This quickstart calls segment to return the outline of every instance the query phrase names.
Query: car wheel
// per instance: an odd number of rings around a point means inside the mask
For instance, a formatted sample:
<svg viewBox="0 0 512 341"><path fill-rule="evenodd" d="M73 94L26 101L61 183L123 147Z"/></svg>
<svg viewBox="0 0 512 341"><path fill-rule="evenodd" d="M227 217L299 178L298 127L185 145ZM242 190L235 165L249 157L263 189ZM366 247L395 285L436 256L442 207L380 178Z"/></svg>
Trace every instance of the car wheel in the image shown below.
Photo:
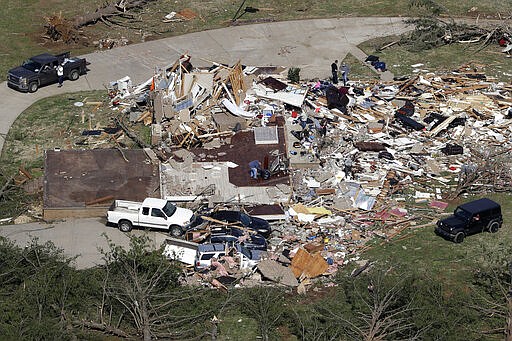
<svg viewBox="0 0 512 341"><path fill-rule="evenodd" d="M499 226L500 227L498 222L496 221L494 221L490 223L488 227L488 231L491 233L495 233L499 230Z"/></svg>
<svg viewBox="0 0 512 341"><path fill-rule="evenodd" d="M118 225L119 230L123 232L128 232L132 230L132 226L133 227L131 222L126 220L123 220L119 222Z"/></svg>
<svg viewBox="0 0 512 341"><path fill-rule="evenodd" d="M74 81L78 79L80 75L78 70L74 69L76 70L72 70L69 75L69 79L72 81Z"/></svg>
<svg viewBox="0 0 512 341"><path fill-rule="evenodd" d="M457 243L462 243L464 239L465 236L463 232L458 232L460 233L457 233L454 239L454 242Z"/></svg>
<svg viewBox="0 0 512 341"><path fill-rule="evenodd" d="M171 225L169 229L170 235L174 237L179 237L183 235L183 231L181 227L176 225Z"/></svg>
<svg viewBox="0 0 512 341"><path fill-rule="evenodd" d="M36 82L32 82L29 84L28 91L31 93L33 93L37 91L39 87L38 83Z"/></svg>

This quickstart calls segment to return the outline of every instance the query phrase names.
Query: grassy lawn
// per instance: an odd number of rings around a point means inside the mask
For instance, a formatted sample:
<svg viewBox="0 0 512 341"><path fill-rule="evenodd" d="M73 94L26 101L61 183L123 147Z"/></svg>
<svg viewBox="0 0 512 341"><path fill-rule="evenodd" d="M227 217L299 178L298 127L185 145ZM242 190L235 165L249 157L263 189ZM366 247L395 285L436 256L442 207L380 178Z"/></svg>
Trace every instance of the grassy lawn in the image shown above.
<svg viewBox="0 0 512 341"><path fill-rule="evenodd" d="M385 264L404 267L409 271L435 279L448 284L452 283L460 288L469 285L472 276L479 266L487 261L487 253L500 245L512 245L512 232L511 228L512 214L512 194L494 194L485 196L461 198L460 203L484 197L490 198L501 204L504 223L499 232L494 235L486 232L467 237L461 245L446 240L434 234L435 226L413 229L403 233L401 237L396 238L387 244L377 240L374 247L360 257L362 258L377 261L381 264ZM452 212L457 204L451 204L445 212Z"/></svg>
<svg viewBox="0 0 512 341"><path fill-rule="evenodd" d="M18 65L25 59L35 54L45 52L61 52L70 49L74 55L93 51L99 38L127 39L130 43L134 43L203 30L228 26L243 1L223 0L204 1L198 0L158 0L133 13L131 18L116 18L113 23L100 22L93 26L82 28L80 32L80 42L68 46L61 42L53 43L43 38L44 32L45 18L59 12L66 18L72 18L80 14L94 11L106 1L100 0L25 0L21 8L17 0L2 0L0 10L0 75L0 80L5 80L7 70ZM274 21L316 18L351 16L401 16L405 14L412 16L421 14L424 10L409 7L409 1L405 0L372 2L327 0L321 1L303 0L299 1L285 0L254 0L248 1L243 5L259 9L256 13L244 13L238 20L240 24L267 21ZM464 2L449 0L443 2L446 14L454 16L466 16L484 18L506 17L512 9L512 4L505 0L486 1L485 3L473 0ZM162 17L173 11L177 12L188 8L197 15L190 20L163 24Z"/></svg>
<svg viewBox="0 0 512 341"><path fill-rule="evenodd" d="M386 62L387 68L397 76L406 75L411 76L415 69L410 65L419 64L425 64L416 69L432 71L451 71L457 69L463 65L468 64L475 70L484 72L487 76L495 78L500 81L509 82L512 74L512 62L506 55L500 52L501 48L496 44L492 44L487 47L482 49L480 44L453 44L430 50L418 52L410 52L404 47L397 44L378 52L380 47L399 39L397 36L383 38L370 40L364 43L359 46L365 53L379 56L381 61Z"/></svg>
<svg viewBox="0 0 512 341"><path fill-rule="evenodd" d="M63 149L84 148L92 148L99 143L106 142L102 136L96 137L86 137L81 135L83 130L104 127L109 124L112 116L112 111L103 105L97 109L94 105L75 106L74 103L79 101L100 102L105 100L106 96L105 91L90 91L86 92L74 93L52 97L38 101L21 114L14 123L9 132L0 159L2 171L6 174L14 174L21 165L27 168L42 167L44 150L59 148Z"/></svg>
<svg viewBox="0 0 512 341"><path fill-rule="evenodd" d="M100 4L104 2L100 0L78 0L74 1L58 0L23 0L22 6L20 0L1 0L0 6L0 79L5 81L7 70L18 65L24 60L29 57L36 54L46 52L60 52L64 50L72 50L79 53L88 49L82 45L72 46L64 46L61 44L45 44L42 38L45 22L44 17L62 11L63 16L73 16L88 10L88 8L95 8L96 4Z"/></svg>

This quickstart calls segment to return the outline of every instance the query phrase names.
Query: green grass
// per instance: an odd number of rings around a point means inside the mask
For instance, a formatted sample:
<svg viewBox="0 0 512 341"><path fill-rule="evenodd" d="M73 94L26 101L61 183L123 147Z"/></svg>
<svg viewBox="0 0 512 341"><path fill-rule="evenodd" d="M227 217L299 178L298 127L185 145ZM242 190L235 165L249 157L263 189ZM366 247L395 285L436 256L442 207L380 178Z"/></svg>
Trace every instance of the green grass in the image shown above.
<svg viewBox="0 0 512 341"><path fill-rule="evenodd" d="M386 244L377 240L374 247L360 257L377 261L381 264L387 264L396 266L400 265L411 271L442 281L447 284L452 283L458 287L466 287L474 273L482 263L486 261L487 252L499 245L512 245L512 232L511 228L512 214L512 194L493 194L485 196L494 200L502 205L502 212L504 221L503 226L498 233L492 234L485 232L467 237L461 245L446 240L434 234L434 226L410 230L401 235L406 237L397 237ZM484 196L461 198L460 203L483 197ZM451 212L457 204L453 204L445 212Z"/></svg>
<svg viewBox="0 0 512 341"><path fill-rule="evenodd" d="M66 45L60 42L54 43L42 38L44 31L45 17L61 11L65 18L72 18L77 15L93 11L106 2L102 0L24 0L22 7L19 0L2 0L0 8L0 71L0 80L5 80L7 70L18 65L25 59L38 53L71 50L74 55L90 52L95 48L94 42L101 38L125 38L134 43L209 29L223 27L230 24L242 1L224 0L203 1L199 0L160 0L152 2L141 10L133 12L133 17L129 19L115 18L116 23L108 24L100 22L95 25L82 28L81 39L78 44ZM241 24L262 21L275 21L316 18L352 16L401 16L405 14L412 16L421 14L425 10L409 7L409 1L403 0L373 2L328 0L322 1L304 0L300 1L284 0L255 0L246 2L245 5L260 9L255 13L244 13L238 20ZM481 18L507 16L512 10L512 2L505 0L498 0L482 2L473 0L469 1L448 0L443 2L447 14L454 16L468 16ZM198 14L195 19L176 23L162 23L163 16L173 11L178 12L187 8ZM476 11L470 11L475 6Z"/></svg>
<svg viewBox="0 0 512 341"><path fill-rule="evenodd" d="M95 126L104 127L109 124L112 113L105 105L101 107L96 111L94 106L88 105L81 107L73 106L76 101L104 101L106 97L105 91L90 91L86 92L73 93L51 97L38 101L22 113L14 123L7 135L0 159L2 172L6 174L14 174L21 165L27 168L42 167L44 150L53 149L57 147L62 149L79 148L88 148L101 140L98 136L90 138L91 146L77 145L75 144L88 138L80 136L82 131L89 128L89 114L93 114L91 126L94 130ZM82 124L82 109L84 113L84 121Z"/></svg>
<svg viewBox="0 0 512 341"><path fill-rule="evenodd" d="M349 76L349 80L360 80L362 81L375 79L379 77L378 73L372 71L368 65L366 65L349 53L343 61L350 67ZM340 78L342 80L341 75Z"/></svg>
<svg viewBox="0 0 512 341"><path fill-rule="evenodd" d="M379 48L400 38L396 36L368 40L359 46L365 53L379 56L381 61L386 62L387 67L395 76L406 75L412 75L414 69L411 65L422 63L425 64L418 69L433 71L451 71L459 68L460 66L468 63L474 66L477 70L482 71L488 76L493 77L500 81L508 82L512 73L512 64L505 54L501 53L501 48L496 44L492 44L487 47L482 49L480 44L452 44L429 50L418 52L410 52L404 47L397 44L378 52Z"/></svg>
<svg viewBox="0 0 512 341"><path fill-rule="evenodd" d="M228 314L221 316L220 315L221 321L219 325L219 331L218 340L224 341L231 340L255 340L259 334L259 330L256 321L241 314L234 312L229 312Z"/></svg>

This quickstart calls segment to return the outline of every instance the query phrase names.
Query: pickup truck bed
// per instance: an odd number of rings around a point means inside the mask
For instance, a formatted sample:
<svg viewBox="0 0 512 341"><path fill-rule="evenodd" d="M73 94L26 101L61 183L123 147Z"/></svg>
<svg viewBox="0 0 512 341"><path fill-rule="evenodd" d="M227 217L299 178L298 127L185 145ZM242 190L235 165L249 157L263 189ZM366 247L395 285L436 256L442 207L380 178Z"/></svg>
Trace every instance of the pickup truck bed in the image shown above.
<svg viewBox="0 0 512 341"><path fill-rule="evenodd" d="M112 211L120 212L133 213L137 213L140 207L141 207L141 203L137 202L121 200L116 200L111 206L109 210Z"/></svg>

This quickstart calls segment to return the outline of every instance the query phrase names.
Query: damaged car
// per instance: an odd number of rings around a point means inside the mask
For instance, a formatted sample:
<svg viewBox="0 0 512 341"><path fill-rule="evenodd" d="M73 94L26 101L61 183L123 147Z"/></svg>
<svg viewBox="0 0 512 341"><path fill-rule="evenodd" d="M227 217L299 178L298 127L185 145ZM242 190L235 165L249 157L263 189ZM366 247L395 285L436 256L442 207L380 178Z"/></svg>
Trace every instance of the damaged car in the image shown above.
<svg viewBox="0 0 512 341"><path fill-rule="evenodd" d="M244 213L239 211L224 210L220 210L212 213L210 217L216 220L232 224L239 224L246 228L254 231L266 238L268 238L272 231L271 227L268 221L264 219L248 215Z"/></svg>
<svg viewBox="0 0 512 341"><path fill-rule="evenodd" d="M262 236L256 233L251 233L247 231L244 231L238 228L225 228L221 227L219 228L215 228L211 230L211 234L209 238L211 243L227 243L232 244L239 243L248 249L254 250L258 250L267 251L267 243L266 239Z"/></svg>

